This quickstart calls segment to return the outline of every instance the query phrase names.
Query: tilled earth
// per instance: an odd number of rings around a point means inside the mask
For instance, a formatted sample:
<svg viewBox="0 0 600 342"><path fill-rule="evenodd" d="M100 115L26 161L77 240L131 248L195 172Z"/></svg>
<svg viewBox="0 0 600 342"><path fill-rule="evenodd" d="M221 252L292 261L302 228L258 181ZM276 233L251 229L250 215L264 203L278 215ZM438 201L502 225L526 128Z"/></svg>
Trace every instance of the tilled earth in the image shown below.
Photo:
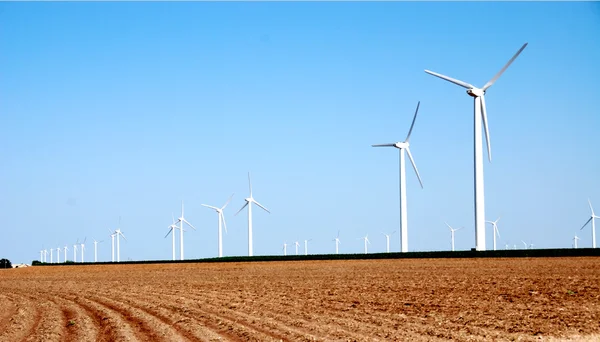
<svg viewBox="0 0 600 342"><path fill-rule="evenodd" d="M574 257L567 258L423 259L261 262L233 263L71 266L31 267L23 269L0 270L0 341L367 341L438 341L451 339L460 341L545 340L600 340L600 257Z"/></svg>

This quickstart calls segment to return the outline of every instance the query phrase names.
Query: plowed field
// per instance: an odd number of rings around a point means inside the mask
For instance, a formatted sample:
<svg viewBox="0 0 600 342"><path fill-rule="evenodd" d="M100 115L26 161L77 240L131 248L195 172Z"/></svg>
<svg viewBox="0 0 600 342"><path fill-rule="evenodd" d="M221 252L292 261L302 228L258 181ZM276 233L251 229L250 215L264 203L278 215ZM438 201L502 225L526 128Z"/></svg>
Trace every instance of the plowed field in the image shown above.
<svg viewBox="0 0 600 342"><path fill-rule="evenodd" d="M438 341L451 339L476 341L503 340L600 340L600 258L565 258L463 259L421 259L179 264L30 267L23 269L0 270L0 341L310 341Z"/></svg>

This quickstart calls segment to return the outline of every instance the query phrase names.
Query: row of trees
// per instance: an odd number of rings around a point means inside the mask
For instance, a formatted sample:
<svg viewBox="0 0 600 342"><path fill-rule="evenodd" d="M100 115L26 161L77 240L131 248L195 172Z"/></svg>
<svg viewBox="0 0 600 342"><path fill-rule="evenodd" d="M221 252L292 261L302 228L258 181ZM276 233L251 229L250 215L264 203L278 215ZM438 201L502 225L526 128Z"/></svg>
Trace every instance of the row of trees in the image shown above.
<svg viewBox="0 0 600 342"><path fill-rule="evenodd" d="M4 259L0 259L0 269L11 268L12 268L12 264L10 260L6 259L2 258Z"/></svg>

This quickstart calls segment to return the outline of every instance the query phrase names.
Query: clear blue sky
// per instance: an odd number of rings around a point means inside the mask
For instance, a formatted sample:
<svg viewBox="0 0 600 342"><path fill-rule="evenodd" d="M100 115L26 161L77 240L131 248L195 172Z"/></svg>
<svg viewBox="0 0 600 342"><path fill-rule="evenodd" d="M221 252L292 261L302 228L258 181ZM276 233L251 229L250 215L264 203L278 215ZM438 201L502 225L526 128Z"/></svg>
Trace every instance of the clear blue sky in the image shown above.
<svg viewBox="0 0 600 342"><path fill-rule="evenodd" d="M247 213L234 216L248 194L247 172L252 171L255 198L273 212L254 211L254 255L282 254L282 243L311 238L310 253L333 253L335 235L341 230L341 254L363 251L362 235L370 234L370 252L385 251L385 237L380 233L399 229L397 150L371 148L371 144L404 140L418 100L422 105L410 144L425 186L421 190L412 168L407 168L409 250L449 250L451 236L443 221L464 229L456 233L456 249L474 248L472 126L472 100L462 88L423 73L426 68L482 87L526 41L530 45L487 93L493 160L485 163L486 218L499 220L500 245L533 241L536 247L570 247L575 233L581 237L580 246L591 246L590 228L578 230L589 217L588 197L600 213L600 116L596 103L600 94L600 6L596 3L483 2L277 3L182 2L178 3L4 3L0 5L0 220L3 224L0 255L20 263L39 258L39 249L60 247L88 237L86 260L92 260L92 237L103 241L98 250L99 260L110 260L110 241L107 228L115 229L120 215L127 242L121 244L121 259L171 259L171 239L164 239L172 213L179 214L181 199L185 200L186 218L199 230L185 233L186 258L217 256L217 214L199 204L222 205L231 193L236 193L225 213L229 231L224 237L224 255L247 255ZM399 233L391 241L392 250L399 251ZM491 227L487 226L487 248L492 249Z"/></svg>

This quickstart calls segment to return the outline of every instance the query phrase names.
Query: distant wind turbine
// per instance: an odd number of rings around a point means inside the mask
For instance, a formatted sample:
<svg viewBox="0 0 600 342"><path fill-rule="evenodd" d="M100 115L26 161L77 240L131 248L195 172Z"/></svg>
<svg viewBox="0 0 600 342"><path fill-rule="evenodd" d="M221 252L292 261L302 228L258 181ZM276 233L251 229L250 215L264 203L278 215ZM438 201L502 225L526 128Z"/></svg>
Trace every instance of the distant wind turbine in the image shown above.
<svg viewBox="0 0 600 342"><path fill-rule="evenodd" d="M283 246L284 256L287 255L287 246L288 246L287 242L284 242Z"/></svg>
<svg viewBox="0 0 600 342"><path fill-rule="evenodd" d="M80 244L81 248L81 262L84 262L84 256L85 246L85 242L87 239L87 237L85 237L83 242Z"/></svg>
<svg viewBox="0 0 600 342"><path fill-rule="evenodd" d="M339 238L340 231L338 231L338 236L331 241L335 241L335 253L338 254L339 254L339 244L341 244L341 242Z"/></svg>
<svg viewBox="0 0 600 342"><path fill-rule="evenodd" d="M482 141L482 120L485 132L489 162L491 162L491 148L485 99L486 90L491 87L520 54L529 43L525 43L517 52L497 74L480 89L468 83L437 73L427 70L425 72L432 75L460 86L467 89L467 94L474 98L474 178L475 230L476 250L481 251L486 251L485 226L483 162Z"/></svg>
<svg viewBox="0 0 600 342"><path fill-rule="evenodd" d="M220 208L204 204L201 205L210 208L216 211L218 215L218 256L221 257L223 256L222 249L222 234L221 221L225 229L226 234L227 230L225 220L223 213L223 211L227 205L228 205L232 198L234 194L232 194L223 206Z"/></svg>
<svg viewBox="0 0 600 342"><path fill-rule="evenodd" d="M59 247L55 250L57 250L57 263L60 263L60 256L61 248Z"/></svg>
<svg viewBox="0 0 600 342"><path fill-rule="evenodd" d="M388 234L382 233L386 238L386 252L389 253L390 253L390 238L396 231L391 232L393 233Z"/></svg>
<svg viewBox="0 0 600 342"><path fill-rule="evenodd" d="M64 255L64 261L66 262L68 258L67 259L68 245L65 245L64 249L63 247Z"/></svg>
<svg viewBox="0 0 600 342"><path fill-rule="evenodd" d="M523 245L524 244L525 248L526 250L528 246L526 242L522 240Z"/></svg>
<svg viewBox="0 0 600 342"><path fill-rule="evenodd" d="M116 235L117 257L117 262L120 262L120 237L121 237L126 241L127 241L124 235L120 229L121 228L117 228L115 231Z"/></svg>
<svg viewBox="0 0 600 342"><path fill-rule="evenodd" d="M493 229L493 250L496 250L496 236L500 237L499 231L497 227L497 224L500 219L500 216L497 220L493 221L486 221L486 222L491 224Z"/></svg>
<svg viewBox="0 0 600 342"><path fill-rule="evenodd" d="M368 234L364 237L358 238L364 240L364 253L366 254L368 253L368 249L367 244L370 244L370 241L368 239Z"/></svg>
<svg viewBox="0 0 600 342"><path fill-rule="evenodd" d="M300 245L298 241L295 241L294 243L295 247L296 255L298 255L298 249L299 245Z"/></svg>
<svg viewBox="0 0 600 342"><path fill-rule="evenodd" d="M79 241L78 238L76 244L73 245L74 260L72 261L76 262L76 258L78 247Z"/></svg>
<svg viewBox="0 0 600 342"><path fill-rule="evenodd" d="M404 151L406 151L417 176L421 186L423 189L423 185L418 171L409 147L409 140L413 129L420 105L420 101L419 101L414 115L413 120L406 138L404 142L400 142L385 144L380 144L372 145L372 147L394 147L399 149L400 178L399 182L400 194L400 226L401 252L408 252L407 215L406 185L405 164L405 156Z"/></svg>
<svg viewBox="0 0 600 342"><path fill-rule="evenodd" d="M94 244L94 262L97 262L97 244L103 242L103 240L99 241L98 241L94 239L93 238Z"/></svg>
<svg viewBox="0 0 600 342"><path fill-rule="evenodd" d="M169 229L168 233L165 235L165 239L170 233L172 236L172 260L176 260L175 241L175 235L176 231L178 228L175 222L175 220L173 214L172 215L172 224L168 227Z"/></svg>
<svg viewBox="0 0 600 342"><path fill-rule="evenodd" d="M308 253L308 251L307 244L308 246L308 241L312 241L312 239L311 239L306 240L305 238L304 243L304 247L305 255L309 254Z"/></svg>
<svg viewBox="0 0 600 342"><path fill-rule="evenodd" d="M248 198L245 198L245 203L243 207L238 210L234 216L235 216L245 208L248 207L248 255L253 257L253 246L252 223L252 202L270 214L270 211L258 202L253 198L251 182L250 172L248 172L249 187L250 195Z"/></svg>
<svg viewBox="0 0 600 342"><path fill-rule="evenodd" d="M184 233L183 224L185 223L189 226L195 230L196 230L196 228L184 218L184 203L182 199L182 213L180 218L178 218L177 223L181 224L180 225L179 230L180 228L180 260L184 260L184 244L183 231Z"/></svg>
<svg viewBox="0 0 600 342"><path fill-rule="evenodd" d="M578 248L578 244L577 243L580 238L579 238L576 234L573 239L573 245L576 250Z"/></svg>
<svg viewBox="0 0 600 342"><path fill-rule="evenodd" d="M455 232L463 228L464 227L461 227L457 229L452 228L446 221L445 223L449 228L451 232L451 245L452 251L455 251Z"/></svg>
<svg viewBox="0 0 600 342"><path fill-rule="evenodd" d="M53 263L53 250L54 249L50 248L50 263Z"/></svg>
<svg viewBox="0 0 600 342"><path fill-rule="evenodd" d="M596 219L600 218L599 216L595 215L593 208L591 204L591 202L588 198L588 202L590 207L591 212L591 216L589 220L582 226L580 230L582 230L587 224L591 222L592 238L592 248L596 248L596 240L595 223L595 219Z"/></svg>
<svg viewBox="0 0 600 342"><path fill-rule="evenodd" d="M110 229L108 229L111 234L110 233L111 241L111 262L115 262L115 252L114 254L115 248L115 237L117 233L113 231Z"/></svg>

